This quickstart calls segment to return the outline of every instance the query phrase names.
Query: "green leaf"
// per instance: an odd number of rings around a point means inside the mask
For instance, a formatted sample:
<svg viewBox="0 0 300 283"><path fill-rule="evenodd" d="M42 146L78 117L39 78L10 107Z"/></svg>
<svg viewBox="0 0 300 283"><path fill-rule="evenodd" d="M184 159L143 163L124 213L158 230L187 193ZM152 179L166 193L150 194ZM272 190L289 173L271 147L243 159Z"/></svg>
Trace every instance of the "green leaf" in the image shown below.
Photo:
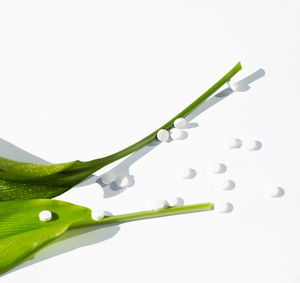
<svg viewBox="0 0 300 283"><path fill-rule="evenodd" d="M88 162L75 161L66 163L56 164L34 164L15 161L0 157L0 200L36 199L37 198L51 198L60 195L74 186L107 164L101 159Z"/></svg>
<svg viewBox="0 0 300 283"><path fill-rule="evenodd" d="M86 208L68 203L60 201L46 199L42 200L10 201L0 203L0 273L3 273L16 265L28 256L42 247L49 242L63 234L72 224L77 223L83 220L90 219L90 210ZM45 222L39 220L39 213L44 210L48 210L52 212L53 216L51 221Z"/></svg>
<svg viewBox="0 0 300 283"><path fill-rule="evenodd" d="M103 167L128 155L140 149L156 139L157 132L161 129L170 130L173 126L174 121L178 118L185 117L189 114L234 76L241 68L240 61L223 77L197 99L168 122L155 131L136 143L114 154L98 159L86 162L78 161L74 161L66 163L56 164L34 164L15 161L0 157L0 200L34 199L39 198L51 198L60 195L88 177L95 172Z"/></svg>
<svg viewBox="0 0 300 283"><path fill-rule="evenodd" d="M37 199L33 200L21 200L0 202L0 274L5 272L17 265L23 261L32 254L47 244L60 236L66 231L70 229L95 225L114 224L118 224L130 221L178 214L212 210L214 206L210 203L199 204L177 207L172 207L158 210L144 211L112 216L107 216L100 220L96 221L91 218L91 210L87 208L62 201L46 199ZM52 212L52 220L44 222L39 219L39 213L45 210Z"/></svg>

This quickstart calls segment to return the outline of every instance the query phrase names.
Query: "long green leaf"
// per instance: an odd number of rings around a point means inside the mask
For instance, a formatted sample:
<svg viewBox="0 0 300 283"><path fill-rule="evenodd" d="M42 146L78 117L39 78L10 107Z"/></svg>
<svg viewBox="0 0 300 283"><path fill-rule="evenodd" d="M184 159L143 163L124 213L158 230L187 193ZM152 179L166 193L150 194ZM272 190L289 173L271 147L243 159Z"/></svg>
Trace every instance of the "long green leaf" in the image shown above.
<svg viewBox="0 0 300 283"><path fill-rule="evenodd" d="M145 211L113 216L108 216L98 221L92 220L90 209L62 201L46 199L36 199L34 200L21 200L0 202L0 274L3 273L17 265L25 259L48 243L62 235L67 230L86 226L123 223L129 221L171 215L194 212L209 210L214 209L211 203L198 204L179 207L174 207L152 211ZM44 210L49 210L52 214L52 219L47 222L40 221L39 213Z"/></svg>
<svg viewBox="0 0 300 283"><path fill-rule="evenodd" d="M136 143L114 154L98 159L86 162L76 161L59 164L34 164L15 161L0 157L0 200L34 199L39 198L51 198L60 195L91 175L91 174L105 166L130 154L140 149L156 139L157 130L164 129L168 130L172 128L175 120L181 117L185 117L195 109L235 75L242 68L239 62L223 77L196 100L168 122L152 133Z"/></svg>

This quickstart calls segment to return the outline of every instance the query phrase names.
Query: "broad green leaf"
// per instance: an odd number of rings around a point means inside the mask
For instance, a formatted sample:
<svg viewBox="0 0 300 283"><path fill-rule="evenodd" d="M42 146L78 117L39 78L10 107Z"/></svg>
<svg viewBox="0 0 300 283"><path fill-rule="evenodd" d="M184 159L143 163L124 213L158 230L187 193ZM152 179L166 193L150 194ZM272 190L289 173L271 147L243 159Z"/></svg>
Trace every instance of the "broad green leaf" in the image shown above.
<svg viewBox="0 0 300 283"><path fill-rule="evenodd" d="M74 186L107 164L104 159L100 159L88 162L75 161L66 163L56 164L35 164L16 161L0 157L0 200L34 199L41 198L51 198L60 195Z"/></svg>
<svg viewBox="0 0 300 283"><path fill-rule="evenodd" d="M63 234L71 225L75 225L81 222L88 221L92 223L90 210L87 208L56 200L40 199L42 200L21 200L0 202L0 274L12 268L34 252L38 250L46 244ZM44 210L48 210L52 212L52 220L45 222L39 220L39 213Z"/></svg>
<svg viewBox="0 0 300 283"><path fill-rule="evenodd" d="M0 157L0 200L34 199L41 198L51 198L60 195L85 179L99 169L136 151L147 145L156 139L156 135L158 130L163 129L170 130L173 126L174 121L178 118L185 117L189 114L234 76L241 68L240 61L224 76L216 83L181 112L157 130L136 143L116 153L106 157L86 162L76 161L58 164L34 164L15 161Z"/></svg>
<svg viewBox="0 0 300 283"><path fill-rule="evenodd" d="M106 216L102 219L96 221L91 218L91 210L87 208L62 201L47 199L35 199L33 200L17 200L0 202L0 274L5 272L17 265L48 243L59 237L66 231L70 229L95 225L112 224L118 224L130 221L179 214L212 210L214 206L210 203L197 204L175 207L170 207L157 210L143 211L119 215L110 216ZM44 222L39 219L39 212L46 210L52 212L52 220Z"/></svg>

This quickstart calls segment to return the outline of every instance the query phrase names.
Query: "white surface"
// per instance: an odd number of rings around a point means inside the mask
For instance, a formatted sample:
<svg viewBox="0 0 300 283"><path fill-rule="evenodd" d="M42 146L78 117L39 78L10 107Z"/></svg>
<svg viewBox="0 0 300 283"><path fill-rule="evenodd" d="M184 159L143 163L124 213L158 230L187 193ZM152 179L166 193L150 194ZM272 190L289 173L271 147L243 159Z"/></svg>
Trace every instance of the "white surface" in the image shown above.
<svg viewBox="0 0 300 283"><path fill-rule="evenodd" d="M33 161L33 157L20 152L15 146L49 162L60 162L78 159L85 160L107 155L135 142L161 126L205 91L240 59L244 69L233 79L239 83L239 90L223 99L218 97L211 101L217 103L193 119L199 126L187 129L189 135L186 140L160 144L151 150L144 149L145 155L127 159L115 171L123 171L119 175L134 176L134 186L120 191L111 190L94 182L74 189L57 198L90 207L101 207L115 214L144 209L147 200L157 197L166 198L170 195L178 195L184 198L186 204L219 200L232 203L234 208L230 214L220 214L207 212L134 222L102 229L73 231L42 250L33 258L0 278L2 283L29 282L133 282L204 282L208 283L267 282L300 282L300 229L297 221L300 214L299 164L299 147L300 97L298 83L300 60L299 19L300 1L283 1L214 1L95 1L89 0L55 1L0 1L0 52L1 132L0 155ZM229 168L223 176L237 183L233 191L216 192L211 189L216 176L205 174L206 165L216 161L226 164ZM235 136L244 139L252 136L263 144L260 151L223 150L224 141ZM197 179L180 181L171 177L175 166L183 164L198 170ZM269 185L283 186L286 194L281 198L266 198L262 191ZM261 68L265 70L266 75L253 82L253 78L262 74ZM105 174L113 165L99 171L96 175Z"/></svg>

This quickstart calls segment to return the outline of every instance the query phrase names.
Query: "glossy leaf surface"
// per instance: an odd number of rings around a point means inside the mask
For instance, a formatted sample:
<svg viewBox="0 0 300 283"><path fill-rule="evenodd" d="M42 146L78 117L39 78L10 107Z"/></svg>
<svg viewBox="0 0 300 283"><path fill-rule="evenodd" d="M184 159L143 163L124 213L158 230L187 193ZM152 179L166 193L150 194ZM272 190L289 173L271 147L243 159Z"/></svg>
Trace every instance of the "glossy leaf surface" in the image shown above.
<svg viewBox="0 0 300 283"><path fill-rule="evenodd" d="M61 194L77 184L105 165L105 163L100 160L87 162L76 161L58 164L34 164L15 161L0 157L0 200L34 199L39 198L51 198Z"/></svg>
<svg viewBox="0 0 300 283"><path fill-rule="evenodd" d="M89 220L91 214L90 209L61 201L44 199L37 199L39 200L12 201L0 202L0 274L12 268L34 252L38 250L46 244L63 234L71 225ZM52 220L45 222L39 220L39 213L44 210L48 210L52 212Z"/></svg>

